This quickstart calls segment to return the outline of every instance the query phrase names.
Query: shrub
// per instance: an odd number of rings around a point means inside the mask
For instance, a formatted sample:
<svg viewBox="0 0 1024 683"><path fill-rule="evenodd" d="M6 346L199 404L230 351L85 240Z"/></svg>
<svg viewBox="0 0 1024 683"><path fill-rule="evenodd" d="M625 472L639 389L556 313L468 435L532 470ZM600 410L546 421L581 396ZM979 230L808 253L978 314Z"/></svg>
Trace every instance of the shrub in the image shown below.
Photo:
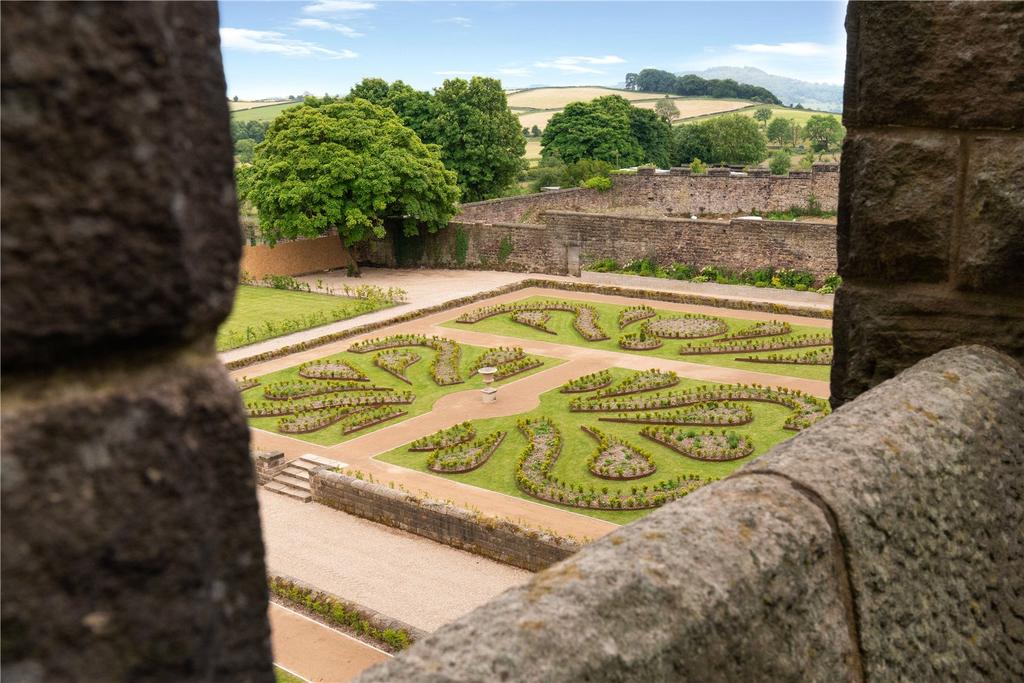
<svg viewBox="0 0 1024 683"><path fill-rule="evenodd" d="M694 158L691 162L690 166L692 174L698 175L702 175L707 173L707 165L698 158Z"/></svg>
<svg viewBox="0 0 1024 683"><path fill-rule="evenodd" d="M783 175L789 172L790 164L790 157L789 153L783 150L781 150L774 153L769 160L769 166L770 170L773 175Z"/></svg>
<svg viewBox="0 0 1024 683"><path fill-rule="evenodd" d="M587 270L598 272L611 272L618 271L620 268L619 264L614 258L604 258L598 260L587 266Z"/></svg>
<svg viewBox="0 0 1024 683"><path fill-rule="evenodd" d="M505 263L513 250L513 244L510 235L505 235L502 239L499 247L497 259L501 263Z"/></svg>
<svg viewBox="0 0 1024 683"><path fill-rule="evenodd" d="M666 270L668 277L679 280L687 280L691 279L696 275L698 271L696 267L687 264L673 263Z"/></svg>
<svg viewBox="0 0 1024 683"><path fill-rule="evenodd" d="M468 235L462 226L458 226L455 235L455 260L459 266L465 266L469 241Z"/></svg>
<svg viewBox="0 0 1024 683"><path fill-rule="evenodd" d="M599 176L595 176L583 182L583 187L596 190L599 192L606 192L612 189L612 181L607 177Z"/></svg>

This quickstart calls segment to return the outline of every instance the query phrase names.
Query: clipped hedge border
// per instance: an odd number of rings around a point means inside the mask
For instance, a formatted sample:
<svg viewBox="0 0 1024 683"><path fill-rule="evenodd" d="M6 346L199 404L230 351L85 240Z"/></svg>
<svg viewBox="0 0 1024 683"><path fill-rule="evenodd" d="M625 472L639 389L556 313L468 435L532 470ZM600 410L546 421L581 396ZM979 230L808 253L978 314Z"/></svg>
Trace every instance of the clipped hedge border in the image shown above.
<svg viewBox="0 0 1024 683"><path fill-rule="evenodd" d="M269 574L267 582L272 598L281 605L295 609L318 621L392 653L406 649L414 643L429 636L428 632L354 602L346 600L286 575Z"/></svg>
<svg viewBox="0 0 1024 683"><path fill-rule="evenodd" d="M384 320L355 327L233 361L224 364L227 370L232 371L262 362L375 331L430 315L498 296L533 287L571 292L580 292L693 305L702 305L734 310L744 310L815 318L832 319L833 310L764 302L754 302L678 292L639 289L612 285L578 282L571 283L541 279L528 278L517 282L409 312Z"/></svg>

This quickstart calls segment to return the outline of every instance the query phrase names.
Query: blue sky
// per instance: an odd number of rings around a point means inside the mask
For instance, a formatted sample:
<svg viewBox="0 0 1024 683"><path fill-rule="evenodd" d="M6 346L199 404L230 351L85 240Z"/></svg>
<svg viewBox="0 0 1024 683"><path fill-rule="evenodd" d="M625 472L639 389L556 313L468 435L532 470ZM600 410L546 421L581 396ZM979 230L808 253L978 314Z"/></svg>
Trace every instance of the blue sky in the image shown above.
<svg viewBox="0 0 1024 683"><path fill-rule="evenodd" d="M845 49L844 2L434 2L338 0L310 0L291 2L220 1L222 49L229 95L247 99L278 96L347 92L351 85L368 76L402 80L421 89L435 88L447 78L478 74L500 78L507 88L541 85L614 85L623 82L625 73L651 67L677 71L722 65L753 66L769 72L811 81L842 83Z"/></svg>

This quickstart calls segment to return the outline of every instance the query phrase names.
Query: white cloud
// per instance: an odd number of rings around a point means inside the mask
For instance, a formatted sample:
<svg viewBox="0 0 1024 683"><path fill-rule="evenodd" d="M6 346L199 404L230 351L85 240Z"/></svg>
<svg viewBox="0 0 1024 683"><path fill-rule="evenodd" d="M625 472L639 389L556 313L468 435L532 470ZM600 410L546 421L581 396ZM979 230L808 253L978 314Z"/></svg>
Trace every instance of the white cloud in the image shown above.
<svg viewBox="0 0 1024 683"><path fill-rule="evenodd" d="M372 2L367 2L352 0L313 0L312 3L303 7L303 12L309 14L334 14L373 10L376 8L376 4Z"/></svg>
<svg viewBox="0 0 1024 683"><path fill-rule="evenodd" d="M593 65L604 65L625 63L625 60L620 57L612 55L607 55L602 57L580 56L565 56L545 61L535 62L534 67L557 70L567 73L591 73L600 74L605 72L594 68Z"/></svg>
<svg viewBox="0 0 1024 683"><path fill-rule="evenodd" d="M826 55L833 51L833 47L825 44L810 42L788 42L790 43L767 44L737 44L732 47L739 51L748 53L778 55L801 57L810 57Z"/></svg>
<svg viewBox="0 0 1024 683"><path fill-rule="evenodd" d="M469 28L473 26L472 21L470 18L459 16L454 16L449 18L439 19L435 19L433 23L450 23L465 28Z"/></svg>
<svg viewBox="0 0 1024 683"><path fill-rule="evenodd" d="M328 49L311 42L287 38L283 33L272 31L266 31L238 28L220 28L220 34L222 48L261 53L270 53L293 57L314 56L318 55L338 59L348 59L358 57L357 53L347 49L339 50Z"/></svg>
<svg viewBox="0 0 1024 683"><path fill-rule="evenodd" d="M301 28L311 28L321 30L335 31L351 38L361 37L365 35L346 25L328 22L320 19L308 18L302 18L294 21L294 26Z"/></svg>

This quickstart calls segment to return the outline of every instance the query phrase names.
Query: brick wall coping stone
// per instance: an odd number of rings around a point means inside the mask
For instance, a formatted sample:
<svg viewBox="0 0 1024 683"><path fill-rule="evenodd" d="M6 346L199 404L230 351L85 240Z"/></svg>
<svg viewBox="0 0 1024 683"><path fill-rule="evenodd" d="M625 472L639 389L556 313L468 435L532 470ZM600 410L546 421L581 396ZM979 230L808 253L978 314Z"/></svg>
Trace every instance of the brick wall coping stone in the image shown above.
<svg viewBox="0 0 1024 683"><path fill-rule="evenodd" d="M946 680L1020 680L1024 673L1021 651L1024 546L1018 532L1024 525L1024 369L1007 355L973 345L941 351L868 392L734 474L613 533L435 633L400 656L361 675L359 681L507 681Z"/></svg>

